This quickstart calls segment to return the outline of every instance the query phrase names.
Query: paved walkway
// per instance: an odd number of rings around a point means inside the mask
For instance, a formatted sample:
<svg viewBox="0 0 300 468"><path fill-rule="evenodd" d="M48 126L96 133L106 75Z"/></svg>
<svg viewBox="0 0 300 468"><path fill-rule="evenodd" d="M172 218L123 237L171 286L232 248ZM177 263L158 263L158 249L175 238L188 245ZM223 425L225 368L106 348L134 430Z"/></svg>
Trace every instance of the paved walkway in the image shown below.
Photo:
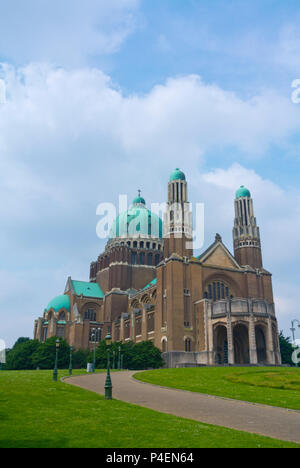
<svg viewBox="0 0 300 468"><path fill-rule="evenodd" d="M136 372L128 372L112 373L113 394L114 398L162 412L207 423L259 434L279 439L300 443L300 412L296 411L244 402L179 390L166 388L140 382L132 377ZM66 383L90 390L103 395L106 375L104 374L86 375L65 379Z"/></svg>

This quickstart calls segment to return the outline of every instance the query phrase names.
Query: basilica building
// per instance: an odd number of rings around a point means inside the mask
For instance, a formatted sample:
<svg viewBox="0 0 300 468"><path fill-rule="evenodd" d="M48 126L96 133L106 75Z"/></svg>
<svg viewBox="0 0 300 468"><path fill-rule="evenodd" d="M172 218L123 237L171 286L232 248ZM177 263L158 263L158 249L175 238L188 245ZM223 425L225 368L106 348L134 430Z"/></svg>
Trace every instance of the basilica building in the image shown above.
<svg viewBox="0 0 300 468"><path fill-rule="evenodd" d="M233 255L223 243L221 236L217 234L213 243L198 257L194 256L191 240L192 232L192 215L189 211L188 190L185 174L177 168L169 178L167 207L163 220L147 208L145 200L139 195L128 210L118 216L113 225L105 250L90 266L90 280L85 282L67 278L64 294L54 298L34 324L34 338L43 341L52 336L62 337L77 349L92 348L93 344L103 339L109 330L114 341L151 341L162 350L167 367L207 365L259 365L281 365L281 360L272 286L272 275L263 266L260 233L254 213L253 200L249 190L243 186L238 189L234 202Z"/></svg>

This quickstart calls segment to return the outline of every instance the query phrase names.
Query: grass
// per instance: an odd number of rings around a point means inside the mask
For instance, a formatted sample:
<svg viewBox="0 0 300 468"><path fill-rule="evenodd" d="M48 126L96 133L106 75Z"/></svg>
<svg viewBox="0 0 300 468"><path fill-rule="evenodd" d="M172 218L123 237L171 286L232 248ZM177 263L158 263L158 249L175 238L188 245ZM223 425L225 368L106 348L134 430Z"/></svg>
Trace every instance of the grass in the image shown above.
<svg viewBox="0 0 300 468"><path fill-rule="evenodd" d="M0 448L10 447L15 448L199 448L231 447L235 448L300 447L299 445L256 435L201 423L161 413L115 400L107 401L100 395L61 382L53 383L51 371L4 372L0 374ZM60 371L60 378L68 373ZM81 372L74 372L75 376Z"/></svg>
<svg viewBox="0 0 300 468"><path fill-rule="evenodd" d="M196 368L166 369L150 371L136 374L134 377L142 381L159 385L174 388L240 400L287 408L300 410L300 368L256 368L252 367L242 368L219 367L217 368Z"/></svg>

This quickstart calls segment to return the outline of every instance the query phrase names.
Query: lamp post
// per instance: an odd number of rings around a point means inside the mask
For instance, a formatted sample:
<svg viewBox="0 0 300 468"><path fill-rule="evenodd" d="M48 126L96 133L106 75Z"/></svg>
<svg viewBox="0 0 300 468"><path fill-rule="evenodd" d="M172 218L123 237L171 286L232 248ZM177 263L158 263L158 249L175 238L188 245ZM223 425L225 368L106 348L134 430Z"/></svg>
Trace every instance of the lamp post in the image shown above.
<svg viewBox="0 0 300 468"><path fill-rule="evenodd" d="M92 330L93 334L94 335L92 335L94 339L94 347L93 364L93 373L95 373L96 363L96 349L97 333L97 329L94 329Z"/></svg>
<svg viewBox="0 0 300 468"><path fill-rule="evenodd" d="M293 344L295 344L295 333L296 329L294 324L296 323L298 324L298 328L300 328L300 323L298 319L293 319L291 323L292 325L291 329L293 337ZM298 367L298 364L296 364L296 367Z"/></svg>
<svg viewBox="0 0 300 468"><path fill-rule="evenodd" d="M109 330L105 339L107 348L107 375L105 385L105 399L107 400L111 400L112 398L112 384L110 374L110 347L112 340Z"/></svg>
<svg viewBox="0 0 300 468"><path fill-rule="evenodd" d="M70 358L69 371L69 375L72 375L72 360L73 346L70 346Z"/></svg>
<svg viewBox="0 0 300 468"><path fill-rule="evenodd" d="M57 382L58 374L58 354L60 342L58 338L56 341L56 354L55 365L53 373L53 381Z"/></svg>
<svg viewBox="0 0 300 468"><path fill-rule="evenodd" d="M121 368L121 346L119 346L118 349L119 354L118 355L118 369L120 372Z"/></svg>

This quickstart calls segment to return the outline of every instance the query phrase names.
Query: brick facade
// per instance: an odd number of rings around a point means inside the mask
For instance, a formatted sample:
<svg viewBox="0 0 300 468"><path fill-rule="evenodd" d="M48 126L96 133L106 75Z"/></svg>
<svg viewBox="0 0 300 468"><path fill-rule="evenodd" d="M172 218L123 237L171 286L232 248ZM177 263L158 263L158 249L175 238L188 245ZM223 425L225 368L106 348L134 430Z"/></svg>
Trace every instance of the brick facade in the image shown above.
<svg viewBox="0 0 300 468"><path fill-rule="evenodd" d="M187 365L246 364L281 364L277 323L274 304L271 274L263 268L259 229L254 216L253 202L250 194L235 200L235 218L233 231L234 255L223 244L221 236L217 234L214 242L199 258L193 257L193 251L187 245L192 227L191 216L182 214L188 205L187 184L184 175L180 172L180 179L171 179L168 189L168 207L164 220L164 238L153 238L144 234L133 237L116 237L109 240L105 250L90 267L90 282L84 285L84 290L89 291L93 284L98 285L104 296L93 297L78 293L70 277L64 292L70 299L70 310L48 310L35 322L34 337L42 341L59 333L77 349L93 347L93 329L99 330L99 339L103 339L109 329L114 341L140 341L150 340L164 352L166 364L171 367Z"/></svg>

